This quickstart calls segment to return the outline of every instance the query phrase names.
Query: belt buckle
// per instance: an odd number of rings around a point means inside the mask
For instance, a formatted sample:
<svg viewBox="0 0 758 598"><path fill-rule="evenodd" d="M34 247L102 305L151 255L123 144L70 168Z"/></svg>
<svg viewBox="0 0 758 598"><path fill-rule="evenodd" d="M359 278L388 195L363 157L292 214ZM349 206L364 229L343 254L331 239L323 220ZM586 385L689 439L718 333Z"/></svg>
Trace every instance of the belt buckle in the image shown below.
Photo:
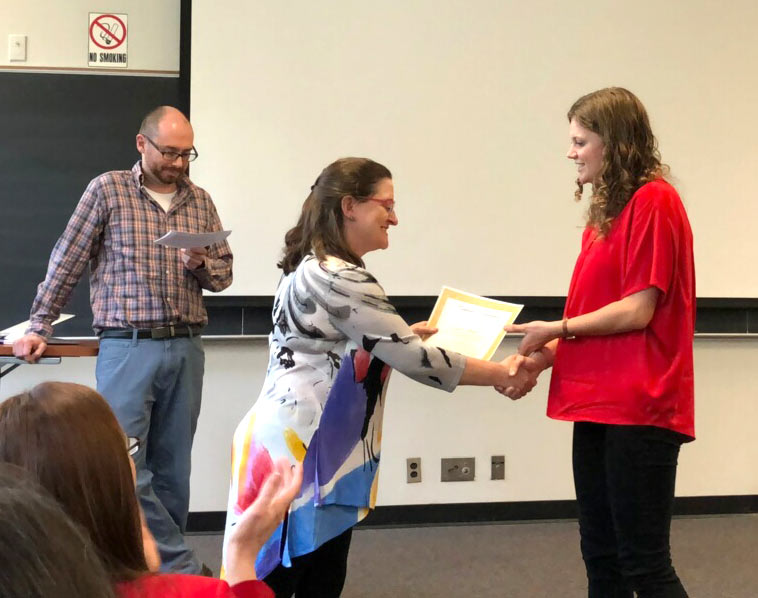
<svg viewBox="0 0 758 598"><path fill-rule="evenodd" d="M151 329L151 338L154 340L158 340L167 338L171 338L173 335L173 325L168 327L164 327L156 328Z"/></svg>

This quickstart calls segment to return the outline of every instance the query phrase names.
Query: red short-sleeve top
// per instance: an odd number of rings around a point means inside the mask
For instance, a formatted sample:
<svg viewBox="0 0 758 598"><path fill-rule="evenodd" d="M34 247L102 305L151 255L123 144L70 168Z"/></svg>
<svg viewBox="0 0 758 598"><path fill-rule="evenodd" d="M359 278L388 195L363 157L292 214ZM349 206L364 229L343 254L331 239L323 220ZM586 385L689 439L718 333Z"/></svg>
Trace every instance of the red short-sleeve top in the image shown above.
<svg viewBox="0 0 758 598"><path fill-rule="evenodd" d="M547 415L555 419L627 425L650 425L670 429L694 438L694 397L693 342L695 315L695 280L692 233L684 207L675 189L661 178L639 188L614 222L606 238L599 237L596 229L588 227L583 234L582 247L573 273L564 314L568 318L588 313L649 287L657 287L661 292L652 320L644 329L614 335L581 337L558 341L549 393Z"/></svg>

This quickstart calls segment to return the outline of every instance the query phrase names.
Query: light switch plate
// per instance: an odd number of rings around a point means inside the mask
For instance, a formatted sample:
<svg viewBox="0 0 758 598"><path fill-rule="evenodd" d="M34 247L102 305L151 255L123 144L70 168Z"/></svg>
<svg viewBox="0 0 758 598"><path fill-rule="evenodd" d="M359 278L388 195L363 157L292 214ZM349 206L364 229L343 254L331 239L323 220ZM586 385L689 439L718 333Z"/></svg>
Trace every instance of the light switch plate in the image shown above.
<svg viewBox="0 0 758 598"><path fill-rule="evenodd" d="M16 62L22 62L27 60L27 36L20 34L10 34L8 38L9 42L9 61Z"/></svg>
<svg viewBox="0 0 758 598"><path fill-rule="evenodd" d="M492 455L491 458L491 480L505 480L505 455Z"/></svg>

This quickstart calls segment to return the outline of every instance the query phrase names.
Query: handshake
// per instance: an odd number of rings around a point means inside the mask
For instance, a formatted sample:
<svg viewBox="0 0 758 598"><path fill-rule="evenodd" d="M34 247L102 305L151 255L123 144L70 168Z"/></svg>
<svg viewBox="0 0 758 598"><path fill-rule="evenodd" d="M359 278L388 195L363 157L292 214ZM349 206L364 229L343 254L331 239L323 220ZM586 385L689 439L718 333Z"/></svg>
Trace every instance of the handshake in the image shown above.
<svg viewBox="0 0 758 598"><path fill-rule="evenodd" d="M539 321L518 325L509 325L505 327L506 332L524 333L524 337L519 346L518 353L508 356L499 364L507 369L508 381L494 386L496 390L514 400L520 399L533 389L537 382L537 378L543 370L549 368L552 364L542 349L547 343L560 336L560 331L554 332L551 327L551 323Z"/></svg>
<svg viewBox="0 0 758 598"><path fill-rule="evenodd" d="M552 335L544 329L550 323L534 321L526 324L505 326L505 331L526 334L519 346L518 353L509 356L500 362L486 362L470 358L467 367L471 366L478 371L462 378L461 384L468 384L492 386L500 393L514 400L520 399L532 390L537 383L537 379L540 373L552 365L551 360L541 349L545 344L558 336L558 334ZM439 331L425 321L410 325L411 331L425 340Z"/></svg>
<svg viewBox="0 0 758 598"><path fill-rule="evenodd" d="M500 393L514 400L520 399L531 391L536 385L539 374L547 367L546 360L538 352L529 357L517 353L509 356L499 363L502 369L500 376L504 376L501 382L495 384L494 388Z"/></svg>

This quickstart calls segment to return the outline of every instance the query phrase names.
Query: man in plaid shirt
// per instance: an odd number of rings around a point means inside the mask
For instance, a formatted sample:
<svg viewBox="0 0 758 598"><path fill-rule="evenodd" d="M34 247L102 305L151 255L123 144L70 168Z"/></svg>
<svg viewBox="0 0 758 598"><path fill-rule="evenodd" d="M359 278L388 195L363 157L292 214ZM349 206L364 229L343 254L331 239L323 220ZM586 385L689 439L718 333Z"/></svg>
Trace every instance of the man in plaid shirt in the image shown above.
<svg viewBox="0 0 758 598"><path fill-rule="evenodd" d="M52 253L45 280L39 285L26 334L14 344L14 354L35 362L43 353L55 322L88 263L94 328L101 339L96 368L97 390L108 400L132 445L139 448L134 454L139 499L160 551L163 571L202 573L204 568L186 545L183 537L188 513L191 446L200 408L205 356L200 333L208 321L201 290L221 291L232 283L232 255L227 242L181 250L153 243L170 230L196 233L222 230L220 220L209 194L192 183L186 175L188 163L197 157L192 126L180 111L166 106L157 108L145 117L135 141L142 158L130 171L110 171L90 182Z"/></svg>

